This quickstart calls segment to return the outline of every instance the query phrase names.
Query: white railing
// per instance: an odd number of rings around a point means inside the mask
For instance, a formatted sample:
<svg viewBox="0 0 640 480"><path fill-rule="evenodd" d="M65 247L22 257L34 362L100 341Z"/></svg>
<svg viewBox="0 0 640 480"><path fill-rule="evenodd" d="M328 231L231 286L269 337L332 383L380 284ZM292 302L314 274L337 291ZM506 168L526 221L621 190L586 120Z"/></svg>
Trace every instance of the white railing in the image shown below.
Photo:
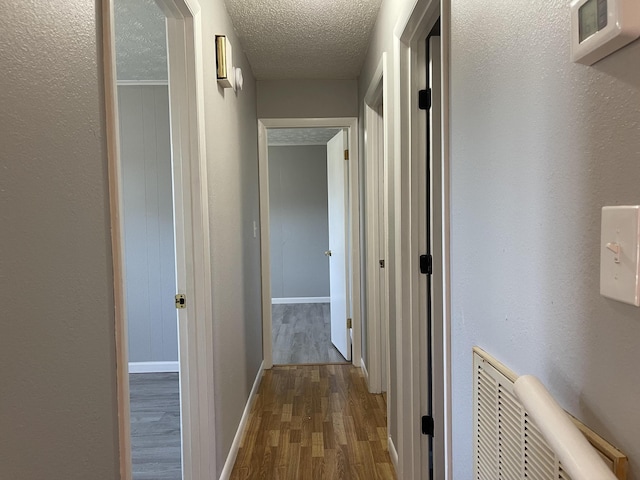
<svg viewBox="0 0 640 480"><path fill-rule="evenodd" d="M519 376L514 385L514 390L518 398L539 429L546 440L560 460L563 467L573 480L617 480L617 478L606 465L598 453L575 425L568 415L555 400L544 386L536 377L529 375Z"/></svg>

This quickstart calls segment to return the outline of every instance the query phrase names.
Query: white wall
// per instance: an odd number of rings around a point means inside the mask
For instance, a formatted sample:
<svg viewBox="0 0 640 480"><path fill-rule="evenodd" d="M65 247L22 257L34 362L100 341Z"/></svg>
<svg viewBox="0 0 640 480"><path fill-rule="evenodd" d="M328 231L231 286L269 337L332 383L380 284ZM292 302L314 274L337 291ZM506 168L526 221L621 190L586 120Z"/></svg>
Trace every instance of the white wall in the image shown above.
<svg viewBox="0 0 640 480"><path fill-rule="evenodd" d="M452 160L452 243L454 478L472 477L471 403L471 346L480 345L520 374L529 373L539 376L564 407L628 454L631 460L630 479L640 479L640 444L636 438L640 427L640 384L637 373L640 325L638 309L599 296L600 208L605 205L640 204L640 64L640 41L633 44L590 68L569 62L569 8L565 0L551 0L546 3L454 0L452 4L451 136Z"/></svg>
<svg viewBox="0 0 640 480"><path fill-rule="evenodd" d="M358 116L357 98L358 94L358 85L356 80L315 80L293 79L291 80L264 80L258 81L257 113L259 118L317 118L354 117Z"/></svg>
<svg viewBox="0 0 640 480"><path fill-rule="evenodd" d="M124 237L124 257L125 261L127 318L130 362L165 362L178 360L177 317L174 300L176 292L175 259L170 132L169 119L169 99L167 86L118 86L118 98L123 195Z"/></svg>
<svg viewBox="0 0 640 480"><path fill-rule="evenodd" d="M327 180L327 145L308 145L306 146L269 146L269 194L271 265L271 286L273 298L309 297L329 297L329 259L323 253L329 249Z"/></svg>
<svg viewBox="0 0 640 480"><path fill-rule="evenodd" d="M200 1L203 21L204 91L211 247L214 330L214 375L216 395L217 468L222 469L262 359L262 334L260 268L260 239L254 237L254 220L260 232L259 219L256 97L256 84L222 0ZM215 51L213 39L216 34L226 34L232 43L234 64L242 68L244 75L244 89L236 94L230 89L224 90L215 83Z"/></svg>
<svg viewBox="0 0 640 480"><path fill-rule="evenodd" d="M0 479L51 480L119 479L115 355L114 305L101 59L95 54L100 51L100 3L73 1L44 2L40 1L2 2L0 21L0 210L0 296L0 378L2 382L0 402Z"/></svg>

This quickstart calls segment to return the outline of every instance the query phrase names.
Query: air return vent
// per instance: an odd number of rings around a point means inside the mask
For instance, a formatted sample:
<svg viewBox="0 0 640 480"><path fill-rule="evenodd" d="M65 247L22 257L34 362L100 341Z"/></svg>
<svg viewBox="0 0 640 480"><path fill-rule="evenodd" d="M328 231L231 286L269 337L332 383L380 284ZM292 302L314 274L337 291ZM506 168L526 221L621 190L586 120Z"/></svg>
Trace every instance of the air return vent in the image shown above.
<svg viewBox="0 0 640 480"><path fill-rule="evenodd" d="M571 480L547 443L514 394L513 385L518 376L479 348L474 348L474 480L517 480L521 479L544 480ZM627 466L627 458L621 452L576 420L576 424L594 447L599 451L618 479L626 480Z"/></svg>

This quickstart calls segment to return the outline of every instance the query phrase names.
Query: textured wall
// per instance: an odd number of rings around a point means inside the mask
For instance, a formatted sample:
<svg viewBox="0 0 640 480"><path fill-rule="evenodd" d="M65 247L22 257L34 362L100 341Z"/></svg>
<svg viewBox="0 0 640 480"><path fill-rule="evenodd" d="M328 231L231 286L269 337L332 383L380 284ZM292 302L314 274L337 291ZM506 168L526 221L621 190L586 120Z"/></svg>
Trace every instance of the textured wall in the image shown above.
<svg viewBox="0 0 640 480"><path fill-rule="evenodd" d="M456 0L452 1L451 129L452 244L454 479L472 477L472 417L471 346L480 345L517 372L538 375L565 408L624 450L631 458L630 479L640 479L640 445L636 439L640 424L640 385L637 374L640 333L639 309L603 298L599 294L600 208L605 205L640 204L640 65L640 42L634 43L590 68L569 62L569 8L565 0L551 0L544 3Z"/></svg>
<svg viewBox="0 0 640 480"><path fill-rule="evenodd" d="M368 38L376 17L381 0L302 2L293 2L289 0L226 0L227 8L233 20L255 74L258 79L309 78L334 78L355 79L359 73L367 46Z"/></svg>
<svg viewBox="0 0 640 480"><path fill-rule="evenodd" d="M113 273L111 256L101 60L97 58L100 2L59 1L45 2L27 0L19 2L3 2L0 8L0 171L0 262L0 378L2 382L0 404L0 478L27 480L54 479L74 480L119 478L115 373Z"/></svg>
<svg viewBox="0 0 640 480"><path fill-rule="evenodd" d="M329 259L323 254L329 247L327 181L327 146L314 146L291 146L269 147L269 194L271 265L271 286L273 298L308 297L329 297Z"/></svg>
<svg viewBox="0 0 640 480"><path fill-rule="evenodd" d="M114 16L116 37L117 67L117 80L127 80L166 81L168 77L166 39L166 23L164 14L159 8L154 0L114 0Z"/></svg>
<svg viewBox="0 0 640 480"><path fill-rule="evenodd" d="M265 80L257 82L258 94L257 114L259 118L315 118L358 117L358 85L356 80Z"/></svg>
<svg viewBox="0 0 640 480"><path fill-rule="evenodd" d="M171 151L170 139L168 86L119 86L118 90L124 230L124 247L129 358L129 362L178 361L178 344L177 317L174 299L176 287Z"/></svg>
<svg viewBox="0 0 640 480"><path fill-rule="evenodd" d="M231 445L252 386L262 360L262 337L260 239L254 237L253 221L260 232L258 177L256 103L256 84L247 61L241 50L222 0L201 1L203 29L204 94L209 192L214 330L214 373L216 397L217 466L221 470ZM214 42L210 41L216 33L228 35L234 47L234 63L244 71L244 89L236 94L233 90L220 88L216 82L205 80L215 78L215 53Z"/></svg>

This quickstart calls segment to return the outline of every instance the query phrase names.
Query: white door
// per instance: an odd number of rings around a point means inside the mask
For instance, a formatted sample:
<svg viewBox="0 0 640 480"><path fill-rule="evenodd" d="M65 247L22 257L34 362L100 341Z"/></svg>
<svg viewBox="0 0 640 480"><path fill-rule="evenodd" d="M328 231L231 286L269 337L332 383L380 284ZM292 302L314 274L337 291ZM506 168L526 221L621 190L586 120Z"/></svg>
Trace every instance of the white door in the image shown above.
<svg viewBox="0 0 640 480"><path fill-rule="evenodd" d="M351 341L347 327L348 307L348 290L347 271L348 254L347 245L347 164L344 155L346 141L346 132L342 130L327 143L328 210L329 234L329 251L327 252L330 264L330 279L331 341L337 349L347 360L351 360Z"/></svg>

